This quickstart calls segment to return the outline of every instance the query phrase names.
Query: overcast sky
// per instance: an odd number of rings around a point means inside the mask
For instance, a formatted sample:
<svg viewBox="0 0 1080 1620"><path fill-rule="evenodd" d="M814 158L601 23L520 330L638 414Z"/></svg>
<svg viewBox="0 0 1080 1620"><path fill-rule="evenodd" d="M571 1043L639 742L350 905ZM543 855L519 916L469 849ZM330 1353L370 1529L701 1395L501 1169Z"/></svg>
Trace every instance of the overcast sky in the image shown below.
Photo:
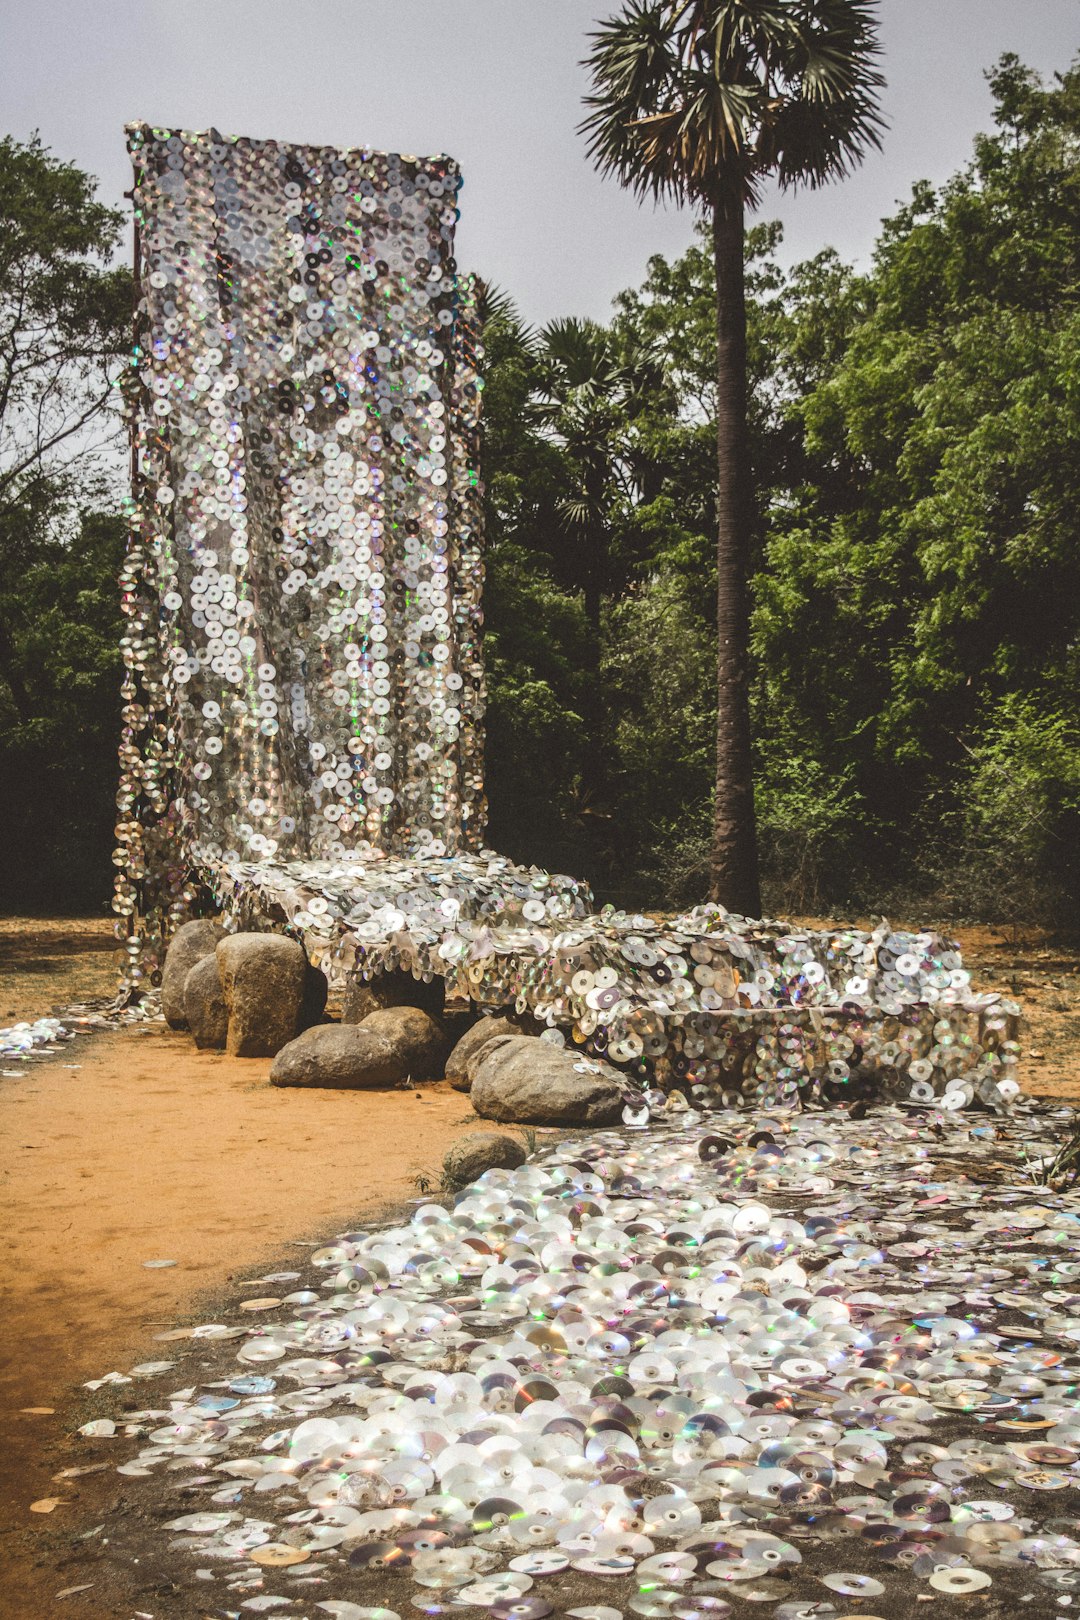
<svg viewBox="0 0 1080 1620"><path fill-rule="evenodd" d="M593 174L576 131L586 79L579 65L591 23L618 8L588 0L0 0L0 130L25 139L35 127L52 150L97 174L105 197L117 203L130 182L121 126L130 119L310 143L360 145L417 153L444 151L461 160L465 175L458 259L507 288L534 323L564 313L605 317L615 292L640 280L651 252L676 253L690 238L690 215L654 209ZM854 260L866 259L881 218L922 178L940 182L969 156L972 134L989 126L991 102L982 73L1006 49L1046 74L1065 68L1080 48L1080 0L880 0L888 129L882 153L870 156L857 176L813 195L769 198L761 215L785 220L787 258L803 259L829 243Z"/></svg>

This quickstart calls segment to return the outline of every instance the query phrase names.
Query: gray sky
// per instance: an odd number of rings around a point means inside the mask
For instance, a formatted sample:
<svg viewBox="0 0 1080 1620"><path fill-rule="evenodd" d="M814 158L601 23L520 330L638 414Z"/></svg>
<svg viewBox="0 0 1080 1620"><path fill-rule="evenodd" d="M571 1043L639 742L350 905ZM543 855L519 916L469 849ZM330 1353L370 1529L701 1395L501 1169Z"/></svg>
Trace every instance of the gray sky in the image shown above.
<svg viewBox="0 0 1080 1620"><path fill-rule="evenodd" d="M590 22L619 8L589 0L0 0L0 130L24 138L36 127L53 151L95 172L113 202L130 183L121 127L129 119L305 142L453 154L465 168L458 259L509 289L532 322L564 314L605 316L615 292L640 280L651 252L679 252L690 236L690 215L646 206L592 172L575 131L586 77L579 67ZM881 0L888 129L883 153L872 155L854 178L816 194L768 200L761 216L785 220L787 258L798 260L831 243L850 259L865 259L882 218L920 177L940 182L969 156L972 135L991 121L983 70L1008 49L1045 74L1064 68L1080 48L1080 0Z"/></svg>

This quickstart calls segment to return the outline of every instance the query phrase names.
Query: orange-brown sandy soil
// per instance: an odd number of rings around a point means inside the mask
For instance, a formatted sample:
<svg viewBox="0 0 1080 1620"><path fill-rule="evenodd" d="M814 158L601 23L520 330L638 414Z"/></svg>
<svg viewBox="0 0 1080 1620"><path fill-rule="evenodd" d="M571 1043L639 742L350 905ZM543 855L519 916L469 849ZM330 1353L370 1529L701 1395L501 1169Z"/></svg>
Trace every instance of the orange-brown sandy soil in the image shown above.
<svg viewBox="0 0 1080 1620"><path fill-rule="evenodd" d="M0 1080L0 1614L23 1620L54 1613L53 1598L69 1583L55 1562L66 1539L61 1525L100 1480L51 1482L69 1456L70 1392L84 1381L164 1353L152 1339L227 1284L261 1272L311 1240L370 1221L439 1180L444 1151L463 1132L478 1125L466 1098L441 1084L401 1092L283 1091L268 1085L269 1060L241 1060L195 1051L189 1039L156 1024L80 1037L51 1058L0 1062L23 1075ZM108 923L0 924L0 1023L36 1016L74 1000L116 989ZM72 1501L47 1516L29 1512L31 1502L56 1495ZM145 1261L174 1260L172 1267L147 1269Z"/></svg>
<svg viewBox="0 0 1080 1620"><path fill-rule="evenodd" d="M93 999L111 998L116 992L119 955L111 917L85 918L0 918L0 1026L43 1016L54 1010Z"/></svg>
<svg viewBox="0 0 1080 1620"><path fill-rule="evenodd" d="M103 1620L169 1607L135 1601L100 1577L89 1591L58 1600L56 1594L85 1580L77 1536L94 1530L94 1503L116 1487L112 1472L54 1482L53 1475L79 1459L68 1436L87 1411L84 1381L164 1354L154 1335L206 1309L215 1297L302 1253L306 1242L370 1222L437 1181L443 1153L456 1135L476 1124L466 1099L442 1084L411 1091L364 1093L275 1090L267 1084L268 1062L195 1052L187 1038L156 1024L78 1038L50 1058L0 1063L24 1074L0 1080L0 1613L25 1620L66 1612ZM1016 942L985 928L957 931L980 987L997 987L1025 1003L1023 1081L1035 1093L1080 1099L1080 956L1037 936ZM116 968L107 920L0 921L0 1024L37 1016L114 990ZM63 1502L49 1514L31 1513L30 1503L57 1495ZM161 1258L176 1265L147 1269L146 1262Z"/></svg>

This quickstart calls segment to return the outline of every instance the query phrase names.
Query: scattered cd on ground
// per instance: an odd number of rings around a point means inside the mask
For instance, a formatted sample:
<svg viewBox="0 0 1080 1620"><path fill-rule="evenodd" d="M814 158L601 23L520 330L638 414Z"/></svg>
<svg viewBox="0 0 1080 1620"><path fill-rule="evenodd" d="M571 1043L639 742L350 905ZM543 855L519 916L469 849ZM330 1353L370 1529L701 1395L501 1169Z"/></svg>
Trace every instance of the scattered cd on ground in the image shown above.
<svg viewBox="0 0 1080 1620"><path fill-rule="evenodd" d="M490 1606L490 1612L494 1620L544 1620L553 1613L553 1605L542 1598L529 1595L518 1599L500 1599Z"/></svg>
<svg viewBox="0 0 1080 1620"><path fill-rule="evenodd" d="M559 1552L539 1550L511 1558L508 1563L508 1570L528 1574L535 1577L560 1573L569 1567L569 1559Z"/></svg>
<svg viewBox="0 0 1080 1620"><path fill-rule="evenodd" d="M835 1572L820 1577L823 1583L832 1590L846 1596L873 1597L881 1596L885 1590L884 1584L872 1577L863 1574Z"/></svg>
<svg viewBox="0 0 1080 1620"><path fill-rule="evenodd" d="M839 1620L839 1612L833 1604L827 1601L797 1600L780 1604L775 1613L774 1620Z"/></svg>
<svg viewBox="0 0 1080 1620"><path fill-rule="evenodd" d="M634 1620L725 1620L745 1605L784 1620L838 1620L880 1597L912 1613L919 1596L1008 1591L1013 1569L1068 1597L1080 1588L1080 1534L1055 1493L1080 1481L1080 1261L1071 1258L1080 1221L1080 1194L1024 1185L1024 1153L1033 1130L1063 1129L1064 1120L939 1115L930 1123L893 1107L861 1121L834 1114L733 1111L638 1133L622 1128L551 1142L517 1171L494 1170L450 1200L421 1202L404 1225L344 1234L313 1252L302 1286L271 1315L193 1327L188 1388L168 1390L157 1362L124 1374L121 1420L93 1419L81 1437L113 1456L130 1492L179 1488L184 1512L160 1521L173 1549L212 1569L239 1558L264 1577L334 1598L335 1582L371 1578L399 1608L437 1620L472 1609L505 1620L538 1620L573 1592L585 1611L607 1590ZM1032 1326L1021 1341L1005 1333L1020 1311ZM699 1151L720 1125L725 1151ZM253 1358L273 1361L272 1377L245 1367ZM871 1555L881 1578L848 1566Z"/></svg>
<svg viewBox="0 0 1080 1620"><path fill-rule="evenodd" d="M769 1576L744 1583L734 1589L738 1598L744 1601L760 1603L775 1602L786 1596L790 1589L787 1582Z"/></svg>
<svg viewBox="0 0 1080 1620"><path fill-rule="evenodd" d="M937 1591L951 1595L960 1595L984 1589L992 1584L992 1577L984 1570L959 1566L935 1570L929 1577L929 1585Z"/></svg>
<svg viewBox="0 0 1080 1620"><path fill-rule="evenodd" d="M311 1553L298 1547L279 1543L269 1542L254 1548L249 1555L252 1561L258 1564L274 1567L285 1567L302 1563L309 1559Z"/></svg>

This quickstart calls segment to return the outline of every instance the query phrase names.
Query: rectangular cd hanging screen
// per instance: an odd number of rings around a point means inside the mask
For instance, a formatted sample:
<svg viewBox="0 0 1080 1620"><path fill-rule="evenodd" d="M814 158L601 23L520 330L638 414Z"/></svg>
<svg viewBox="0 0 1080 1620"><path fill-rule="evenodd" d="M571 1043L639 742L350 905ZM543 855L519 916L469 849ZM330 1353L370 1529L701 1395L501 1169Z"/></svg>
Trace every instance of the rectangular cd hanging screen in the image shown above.
<svg viewBox="0 0 1080 1620"><path fill-rule="evenodd" d="M120 828L121 904L146 913L154 907L146 883L165 891L182 851L207 862L332 858L358 851L439 854L478 847L483 833L480 516L476 461L479 403L472 284L459 278L453 252L460 173L454 160L291 145L136 125L127 132L134 166L139 298L134 363L128 389L133 421L133 525L124 581L129 623Z"/></svg>

